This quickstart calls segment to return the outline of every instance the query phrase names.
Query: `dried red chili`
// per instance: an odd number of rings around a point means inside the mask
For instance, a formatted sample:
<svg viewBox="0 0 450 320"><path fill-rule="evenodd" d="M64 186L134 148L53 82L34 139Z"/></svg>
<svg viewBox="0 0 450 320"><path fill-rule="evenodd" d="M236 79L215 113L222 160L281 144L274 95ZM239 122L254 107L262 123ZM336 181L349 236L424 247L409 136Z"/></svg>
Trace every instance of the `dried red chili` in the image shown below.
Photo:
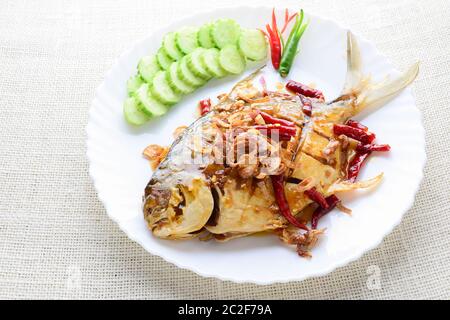
<svg viewBox="0 0 450 320"><path fill-rule="evenodd" d="M295 127L289 126L278 125L274 124L269 124L271 125L262 125L254 126L255 129L260 130L264 133L269 136L273 136L278 135L280 141L288 141L292 138L291 137L295 136L297 131Z"/></svg>
<svg viewBox="0 0 450 320"><path fill-rule="evenodd" d="M286 84L286 88L290 91L294 93L302 95L306 97L318 99L322 101L326 100L325 99L323 93L320 91L312 88L308 86L292 80L291 80Z"/></svg>
<svg viewBox="0 0 450 320"><path fill-rule="evenodd" d="M356 179L359 173L364 162L368 157L371 153L372 152L367 152L369 153L357 153L350 163L348 168L347 179L348 180L352 182L356 181Z"/></svg>
<svg viewBox="0 0 450 320"><path fill-rule="evenodd" d="M293 225L299 228L304 230L308 230L307 226L299 222L292 214L285 196L284 187L284 175L278 175L276 176L271 176L272 186L273 186L275 198L281 214Z"/></svg>
<svg viewBox="0 0 450 320"><path fill-rule="evenodd" d="M312 229L317 229L318 223L319 220L324 216L333 210L340 201L341 200L334 195L332 195L326 198L326 200L328 207L326 208L320 207L315 210L312 216L311 223Z"/></svg>
<svg viewBox="0 0 450 320"><path fill-rule="evenodd" d="M310 117L312 114L312 105L311 100L307 98L302 95L299 95L299 97L303 105L302 110L304 114Z"/></svg>
<svg viewBox="0 0 450 320"><path fill-rule="evenodd" d="M359 122L354 120L349 119L345 124L352 127L360 129L366 132L368 131L368 127L367 127L363 125Z"/></svg>
<svg viewBox="0 0 450 320"><path fill-rule="evenodd" d="M360 153L368 153L373 151L384 152L390 151L391 147L387 144L380 144L382 145L374 144L365 144L359 143L356 148L356 151Z"/></svg>
<svg viewBox="0 0 450 320"><path fill-rule="evenodd" d="M258 111L258 114L264 119L267 124L278 124L284 126L296 127L294 126L296 125L292 122L287 120L281 119L271 116L271 115L261 111Z"/></svg>
<svg viewBox="0 0 450 320"><path fill-rule="evenodd" d="M365 132L364 130L346 125L334 124L333 130L335 135L339 136L340 135L344 135L356 140L357 140L365 144L369 144L373 142L374 141L376 137L374 133Z"/></svg>
<svg viewBox="0 0 450 320"><path fill-rule="evenodd" d="M321 207L325 209L329 208L328 207L328 204L324 196L319 192L318 193L317 189L314 187L310 189L305 191L305 193L309 198L315 202Z"/></svg>
<svg viewBox="0 0 450 320"><path fill-rule="evenodd" d="M200 112L201 116L202 116L211 111L211 101L208 97L208 99L201 100L199 103Z"/></svg>

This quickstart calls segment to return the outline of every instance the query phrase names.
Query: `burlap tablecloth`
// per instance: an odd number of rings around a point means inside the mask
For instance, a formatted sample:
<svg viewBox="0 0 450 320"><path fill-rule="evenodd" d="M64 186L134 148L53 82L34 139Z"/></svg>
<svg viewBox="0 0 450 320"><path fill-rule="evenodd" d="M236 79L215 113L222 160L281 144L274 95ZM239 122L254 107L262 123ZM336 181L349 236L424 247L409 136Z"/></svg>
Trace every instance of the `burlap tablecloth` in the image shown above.
<svg viewBox="0 0 450 320"><path fill-rule="evenodd" d="M405 216L400 226L376 249L367 254L363 258L324 277L297 283L262 286L239 284L203 278L189 271L179 269L158 257L152 256L126 237L108 217L90 181L85 153L85 127L88 120L88 109L96 88L117 57L154 28L186 15L218 6L214 1L60 1L3 1L0 6L0 298L274 298L278 299L339 298L450 298L449 176L450 172L450 0L408 0L284 1L278 5L302 6L310 12L329 17L350 27L370 40L400 68L419 58L422 62L421 75L414 85L417 104L422 111L426 134L428 159L423 182L414 206ZM245 3L273 5L273 1L252 0ZM242 1L221 1L220 6L239 5Z"/></svg>

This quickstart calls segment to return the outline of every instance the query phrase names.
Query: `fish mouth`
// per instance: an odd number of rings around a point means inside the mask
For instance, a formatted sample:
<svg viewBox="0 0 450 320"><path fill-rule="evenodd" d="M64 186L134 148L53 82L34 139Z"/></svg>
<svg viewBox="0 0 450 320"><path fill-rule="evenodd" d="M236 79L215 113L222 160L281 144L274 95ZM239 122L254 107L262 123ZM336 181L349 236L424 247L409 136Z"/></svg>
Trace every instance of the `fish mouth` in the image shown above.
<svg viewBox="0 0 450 320"><path fill-rule="evenodd" d="M196 237L200 231L208 221L213 211L214 202L210 187L204 180L198 178L193 180L191 185L178 185L170 190L153 187L148 188L149 192L146 197L146 201L144 205L144 217L147 222L149 227L157 237L169 239L184 239Z"/></svg>

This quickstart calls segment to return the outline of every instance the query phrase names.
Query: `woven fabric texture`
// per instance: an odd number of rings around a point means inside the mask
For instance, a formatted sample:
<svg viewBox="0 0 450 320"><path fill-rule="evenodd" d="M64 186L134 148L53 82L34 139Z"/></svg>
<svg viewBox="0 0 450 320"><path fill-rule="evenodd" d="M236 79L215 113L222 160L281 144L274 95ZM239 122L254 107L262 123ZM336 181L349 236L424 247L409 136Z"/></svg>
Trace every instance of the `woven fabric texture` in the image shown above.
<svg viewBox="0 0 450 320"><path fill-rule="evenodd" d="M422 110L427 142L427 162L424 179L414 205L397 228L384 241L378 248L364 255L361 259L326 276L299 282L266 286L239 284L201 277L189 271L182 270L143 250L140 246L128 239L108 217L90 181L85 153L85 129L88 119L88 110L96 88L119 55L157 27L186 15L218 6L240 5L242 1L152 1L140 0L98 1L72 1L56 0L12 1L2 0L0 8L0 298L12 299L27 298L124 299L128 298L255 299L450 299L450 214L449 187L450 165L450 2L446 0L421 1L417 0L305 0L300 3L309 12L331 18L351 28L372 42L401 69L419 58L422 62L420 75L413 87L418 107ZM248 0L249 5L274 5L272 0ZM299 6L299 1L283 1L283 6Z"/></svg>

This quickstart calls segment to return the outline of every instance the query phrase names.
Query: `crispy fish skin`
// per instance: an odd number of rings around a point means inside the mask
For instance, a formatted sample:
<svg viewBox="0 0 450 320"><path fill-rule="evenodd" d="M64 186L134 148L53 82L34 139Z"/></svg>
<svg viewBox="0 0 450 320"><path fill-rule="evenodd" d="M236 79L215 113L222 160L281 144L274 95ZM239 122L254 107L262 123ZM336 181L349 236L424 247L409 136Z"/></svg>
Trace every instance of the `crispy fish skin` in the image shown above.
<svg viewBox="0 0 450 320"><path fill-rule="evenodd" d="M247 234L282 228L285 224L284 219L278 214L273 195L267 197L260 187L251 183L240 186L236 185L239 183L236 179L228 179L222 189L218 191L219 195L219 207L220 213L214 226L204 226L208 231L214 234L243 233Z"/></svg>

